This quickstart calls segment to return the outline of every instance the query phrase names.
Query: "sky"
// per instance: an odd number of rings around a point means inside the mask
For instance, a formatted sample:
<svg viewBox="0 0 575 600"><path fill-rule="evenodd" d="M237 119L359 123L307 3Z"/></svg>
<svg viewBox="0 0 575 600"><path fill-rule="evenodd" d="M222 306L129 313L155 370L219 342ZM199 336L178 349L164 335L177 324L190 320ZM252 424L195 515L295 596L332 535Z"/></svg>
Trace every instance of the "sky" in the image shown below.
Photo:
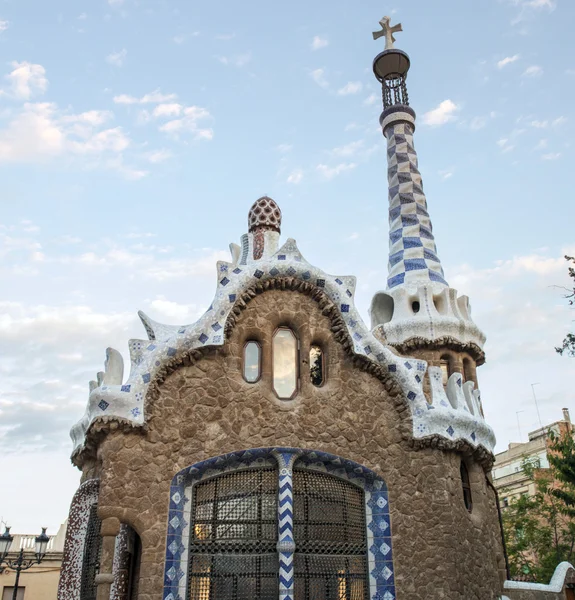
<svg viewBox="0 0 575 600"><path fill-rule="evenodd" d="M575 204L572 199L575 69L575 4L570 0L418 0L305 2L134 0L3 0L0 4L0 460L0 518L22 533L57 532L79 482L79 471L71 466L69 428L84 414L89 382L102 367L108 345L120 350L128 364L127 340L146 337L136 313L140 308L156 321L181 325L195 321L210 304L216 284L215 260L229 258L228 246L246 232L249 206L264 193L276 199L283 212L282 237L294 237L307 260L333 274L358 276L357 303L369 324L367 310L374 292L385 288L388 250L386 151L378 121L382 94L371 70L372 60L384 45L370 36L386 13L404 25L395 45L410 54L412 66L407 81L411 107L418 113L415 141L437 245L449 284L470 298L475 321L487 335L487 363L477 371L485 410L501 451L540 426L533 391L543 424L559 419L563 406L575 413L575 360L555 354L554 348L572 328L574 315L563 296L569 282L564 254L575 254Z"/></svg>

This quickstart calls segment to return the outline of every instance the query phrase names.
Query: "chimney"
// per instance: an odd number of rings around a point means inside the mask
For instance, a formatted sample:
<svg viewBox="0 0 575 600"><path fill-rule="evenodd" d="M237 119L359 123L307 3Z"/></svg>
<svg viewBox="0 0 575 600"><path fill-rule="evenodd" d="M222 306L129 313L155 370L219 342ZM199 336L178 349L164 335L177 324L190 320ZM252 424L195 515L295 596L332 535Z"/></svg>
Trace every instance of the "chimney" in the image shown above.
<svg viewBox="0 0 575 600"><path fill-rule="evenodd" d="M570 414L569 415L569 410L568 408L564 408L562 409L563 415L563 420L569 423L571 423Z"/></svg>

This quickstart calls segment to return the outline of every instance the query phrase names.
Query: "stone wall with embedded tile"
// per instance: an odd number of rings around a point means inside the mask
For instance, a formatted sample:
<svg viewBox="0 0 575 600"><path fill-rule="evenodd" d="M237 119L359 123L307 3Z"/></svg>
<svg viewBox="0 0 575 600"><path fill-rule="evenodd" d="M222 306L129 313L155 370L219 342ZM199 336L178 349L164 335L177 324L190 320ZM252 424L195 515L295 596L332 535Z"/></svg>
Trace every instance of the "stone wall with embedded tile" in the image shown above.
<svg viewBox="0 0 575 600"><path fill-rule="evenodd" d="M271 290L254 297L237 317L235 325L223 346L206 349L194 364L180 367L168 375L147 407L147 429L111 430L99 443L98 456L102 462L99 514L103 518L114 516L133 527L141 537L142 551L139 600L162 600L171 481L176 474L186 467L229 452L252 448L291 447L330 453L356 462L374 471L388 486L394 559L394 578L399 600L428 598L449 600L494 598L500 595L505 572L495 498L486 483L484 470L470 455L466 457L473 491L473 511L470 515L464 506L460 474L461 453L431 447L415 449L401 427L410 426L410 410L400 388L357 367L353 358L333 336L329 319L310 296L287 290ZM277 326L290 326L300 339L300 390L295 399L287 402L278 399L272 390L271 341ZM246 339L258 339L262 346L262 378L251 385L242 378L242 350ZM307 360L311 343L319 343L327 354L327 381L321 388L311 385Z"/></svg>
<svg viewBox="0 0 575 600"><path fill-rule="evenodd" d="M57 599L62 600L80 600L80 593L85 541L91 506L98 502L99 479L89 479L82 483L73 497L68 517L68 522Z"/></svg>

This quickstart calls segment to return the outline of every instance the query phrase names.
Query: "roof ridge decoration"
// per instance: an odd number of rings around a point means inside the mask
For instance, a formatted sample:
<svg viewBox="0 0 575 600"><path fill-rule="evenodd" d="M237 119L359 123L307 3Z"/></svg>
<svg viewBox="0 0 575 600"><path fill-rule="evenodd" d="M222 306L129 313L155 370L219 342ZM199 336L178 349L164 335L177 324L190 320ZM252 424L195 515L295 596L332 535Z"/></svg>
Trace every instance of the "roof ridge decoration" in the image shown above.
<svg viewBox="0 0 575 600"><path fill-rule="evenodd" d="M96 381L91 382L87 409L83 417L70 431L74 445L73 458L84 449L88 430L98 421L116 421L136 427L144 427L146 422L146 395L151 383L155 381L162 368L175 358L186 356L195 349L222 346L225 342L226 321L243 293L256 283L283 277L306 282L320 290L335 304L353 343L353 353L385 368L401 387L411 409L414 437L440 436L450 441L465 440L473 447L482 446L491 453L495 443L493 432L481 415L466 410L463 403L444 406L437 394L429 404L423 392L423 379L427 370L427 362L418 359L400 357L389 347L383 344L365 325L354 303L356 278L352 276L332 276L308 263L299 250L295 241L290 238L277 250L278 231L265 230L265 244L260 258L255 259L252 251L256 242L252 233L247 234L247 251L241 258L236 245L231 246L232 262L218 261L216 266L218 282L215 297L206 312L195 323L179 326L166 325L153 320L143 313L139 312L149 340L133 339L129 341L131 368L127 380L123 382L123 363L120 353L108 348L104 372L99 374Z"/></svg>

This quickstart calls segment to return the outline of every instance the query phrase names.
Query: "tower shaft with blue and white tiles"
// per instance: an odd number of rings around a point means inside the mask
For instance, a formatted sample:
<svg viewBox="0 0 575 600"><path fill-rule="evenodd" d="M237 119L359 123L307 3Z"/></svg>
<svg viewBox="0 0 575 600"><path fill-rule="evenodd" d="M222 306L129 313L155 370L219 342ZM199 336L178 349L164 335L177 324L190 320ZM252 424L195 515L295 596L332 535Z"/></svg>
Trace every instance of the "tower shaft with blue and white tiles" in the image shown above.
<svg viewBox="0 0 575 600"><path fill-rule="evenodd" d="M389 203L389 272L387 284L388 289L401 285L413 285L432 282L443 286L447 286L437 251L418 165L418 160L413 141L415 126L415 112L410 108L405 81L410 64L407 54L397 49L388 49L377 56L374 62L374 73L382 85L384 110L379 120L387 141Z"/></svg>
<svg viewBox="0 0 575 600"><path fill-rule="evenodd" d="M485 338L472 320L467 296L459 296L446 280L437 249L413 139L415 130L416 114L409 104L406 80L410 65L409 55L394 47L393 32L401 31L401 25L390 26L389 17L382 19L382 32L374 32L374 39L386 35L386 49L375 57L373 64L374 75L381 85L383 108L379 121L387 144L387 169L389 209L389 256L386 289L374 295L371 307L372 329L402 352L428 353L431 348L438 356L453 346L473 355L474 363L482 364L484 357L481 349ZM450 372L462 371L459 355L453 355L453 367Z"/></svg>

